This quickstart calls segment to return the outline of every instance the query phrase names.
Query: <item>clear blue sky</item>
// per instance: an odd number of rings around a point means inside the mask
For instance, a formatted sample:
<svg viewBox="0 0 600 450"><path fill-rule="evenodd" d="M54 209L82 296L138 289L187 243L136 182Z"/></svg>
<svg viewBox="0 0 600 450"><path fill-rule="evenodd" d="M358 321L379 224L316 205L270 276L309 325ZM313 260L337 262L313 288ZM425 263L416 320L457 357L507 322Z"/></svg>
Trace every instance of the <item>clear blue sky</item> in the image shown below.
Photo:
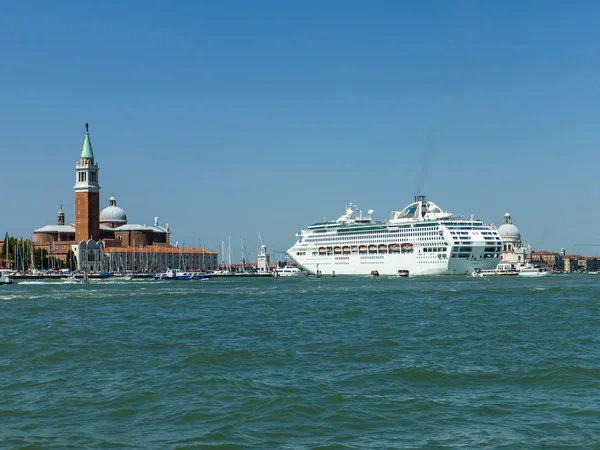
<svg viewBox="0 0 600 450"><path fill-rule="evenodd" d="M538 249L600 255L600 247L573 247L574 243L599 244L598 172L600 152L600 2L363 1L299 1L162 2L120 1L1 2L0 7L0 183L3 187L0 232L29 237L34 229L55 222L58 205L62 201L68 222L73 220L75 169L87 121L100 173L102 208L113 192L133 223L169 222L175 240L220 251L222 242L231 238L235 260L238 256L241 237L254 261L259 232L274 259L295 242L295 233L311 222L338 217L349 202L375 211L375 218L386 219L420 192L445 209L500 225L507 208L525 240Z"/></svg>

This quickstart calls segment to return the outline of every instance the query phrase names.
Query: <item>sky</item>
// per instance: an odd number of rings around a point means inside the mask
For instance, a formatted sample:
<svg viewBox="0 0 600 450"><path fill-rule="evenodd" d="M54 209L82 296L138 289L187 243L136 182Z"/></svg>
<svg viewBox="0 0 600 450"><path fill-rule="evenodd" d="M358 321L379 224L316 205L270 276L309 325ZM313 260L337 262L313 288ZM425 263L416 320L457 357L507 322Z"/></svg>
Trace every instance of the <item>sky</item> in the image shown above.
<svg viewBox="0 0 600 450"><path fill-rule="evenodd" d="M199 246L221 253L222 243L231 241L232 259L239 260L242 239L249 259L255 261L259 234L275 262L296 240L295 234L311 223L339 217L351 201L365 211L373 208L375 219L389 219L391 210L402 210L418 193L453 213L501 225L504 213L509 210L525 241L537 249L600 256L600 211L597 200L600 134L600 3L555 1L356 1L350 0L175 2L110 1L0 1L0 178L1 194L0 233L30 238L34 229L56 222L56 213L61 202L68 222L73 222L75 170L87 121L96 160L100 167L101 208L113 193L132 224L169 223L172 241L188 247Z"/></svg>

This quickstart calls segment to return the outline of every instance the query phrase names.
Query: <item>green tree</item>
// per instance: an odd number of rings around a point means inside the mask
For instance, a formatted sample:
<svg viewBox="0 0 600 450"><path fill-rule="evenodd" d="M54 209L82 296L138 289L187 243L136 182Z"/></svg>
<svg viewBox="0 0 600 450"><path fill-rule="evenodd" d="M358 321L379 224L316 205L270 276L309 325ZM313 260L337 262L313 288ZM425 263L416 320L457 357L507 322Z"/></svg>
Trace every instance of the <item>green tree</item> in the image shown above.
<svg viewBox="0 0 600 450"><path fill-rule="evenodd" d="M77 262L74 253L71 249L69 249L66 255L65 263L65 267L68 268L72 270L76 270L77 266Z"/></svg>
<svg viewBox="0 0 600 450"><path fill-rule="evenodd" d="M48 268L48 257L47 259L48 254L47 250L43 248L35 248L34 251L34 262L36 267L41 269Z"/></svg>

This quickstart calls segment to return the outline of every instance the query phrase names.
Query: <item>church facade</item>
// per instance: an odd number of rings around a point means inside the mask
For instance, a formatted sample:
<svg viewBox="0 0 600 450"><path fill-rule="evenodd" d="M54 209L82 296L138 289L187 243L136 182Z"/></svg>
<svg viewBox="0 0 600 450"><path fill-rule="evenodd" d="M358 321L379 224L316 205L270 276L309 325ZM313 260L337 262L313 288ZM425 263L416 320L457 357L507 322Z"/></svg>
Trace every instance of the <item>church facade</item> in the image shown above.
<svg viewBox="0 0 600 450"><path fill-rule="evenodd" d="M77 269L92 272L155 272L164 270L168 267L202 271L216 270L218 253L200 248L181 248L170 243L170 234L169 225L161 226L156 216L151 226L128 223L127 215L123 209L117 206L115 195L110 197L108 205L100 212L99 167L95 159L91 143L87 124L80 158L76 165L75 202L75 220L73 224L66 224L64 212L61 205L58 212L56 225L47 225L33 231L34 247L45 249L48 255L64 261L69 251L73 252L77 265Z"/></svg>

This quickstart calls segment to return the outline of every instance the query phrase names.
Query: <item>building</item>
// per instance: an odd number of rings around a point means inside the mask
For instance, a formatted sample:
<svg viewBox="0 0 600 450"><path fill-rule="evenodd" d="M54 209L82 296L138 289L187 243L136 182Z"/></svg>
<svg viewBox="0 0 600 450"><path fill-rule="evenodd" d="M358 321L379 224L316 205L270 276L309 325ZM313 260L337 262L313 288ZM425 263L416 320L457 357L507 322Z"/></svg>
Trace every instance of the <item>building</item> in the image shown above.
<svg viewBox="0 0 600 450"><path fill-rule="evenodd" d="M531 261L534 263L545 266L548 269L555 271L564 271L564 260L562 255L552 252L543 250L541 251L536 251L531 253Z"/></svg>
<svg viewBox="0 0 600 450"><path fill-rule="evenodd" d="M511 214L507 211L504 216L504 223L498 228L498 232L502 239L503 243L501 258L500 263L509 263L512 269L516 269L519 264L523 264L527 260L531 250L523 245L521 239L521 235L519 230L512 222Z"/></svg>
<svg viewBox="0 0 600 450"><path fill-rule="evenodd" d="M169 225L161 226L156 216L152 225L130 224L124 210L118 206L114 194L110 197L108 205L100 212L99 166L95 159L89 134L89 128L87 123L79 161L76 163L75 204L75 221L72 225L65 222L65 215L61 205L58 211L56 224L44 226L33 231L33 247L45 249L49 256L65 261L69 252L73 253L78 269L92 272L113 271L134 271L153 272L163 270L169 267L176 267L186 270L216 270L218 253L199 248L190 248L184 249L170 243L170 234Z"/></svg>

